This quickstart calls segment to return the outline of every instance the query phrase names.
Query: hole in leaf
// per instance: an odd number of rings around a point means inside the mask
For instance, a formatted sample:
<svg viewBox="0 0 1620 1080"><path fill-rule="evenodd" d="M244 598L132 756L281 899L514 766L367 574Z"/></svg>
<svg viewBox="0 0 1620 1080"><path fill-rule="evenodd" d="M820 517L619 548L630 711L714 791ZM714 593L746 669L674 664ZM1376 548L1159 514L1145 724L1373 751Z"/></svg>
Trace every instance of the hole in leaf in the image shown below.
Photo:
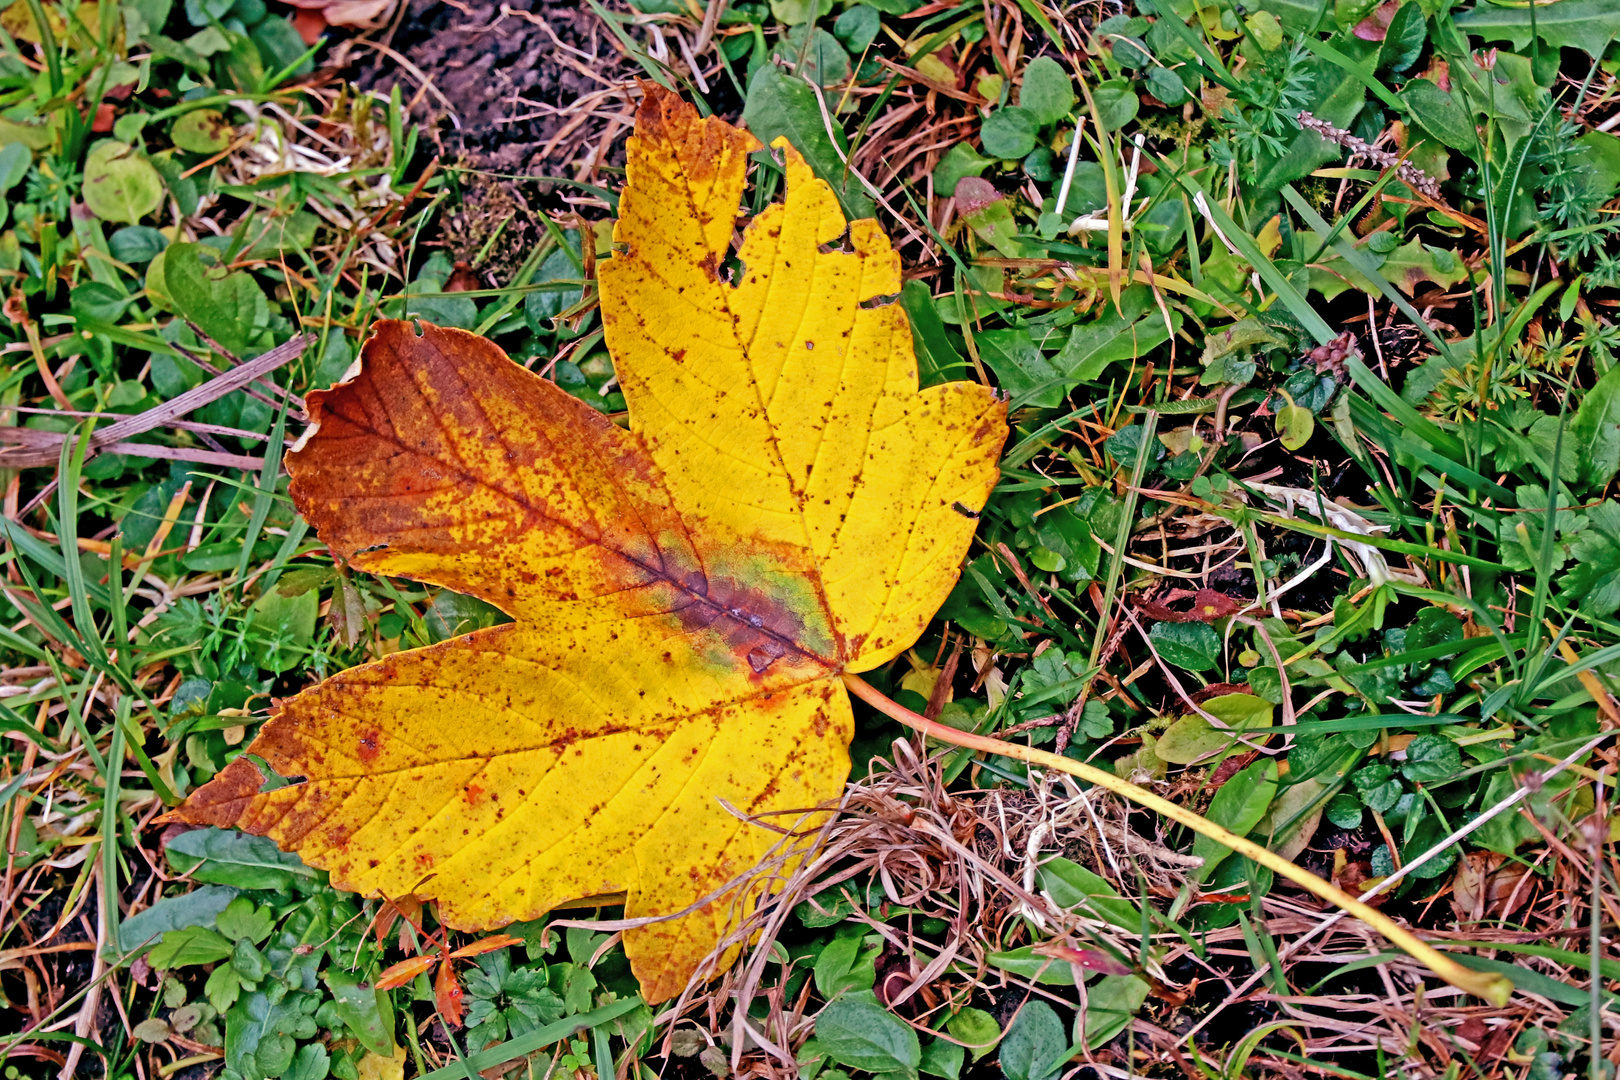
<svg viewBox="0 0 1620 1080"><path fill-rule="evenodd" d="M850 239L850 232L847 224L845 230L836 238L830 242L818 245L818 250L823 254L829 254L835 252L854 254L854 249Z"/></svg>
<svg viewBox="0 0 1620 1080"><path fill-rule="evenodd" d="M279 774L262 758L252 753L245 755L247 759L261 774L263 781L259 789L260 794L295 784L306 783L307 776L292 776L284 777Z"/></svg>

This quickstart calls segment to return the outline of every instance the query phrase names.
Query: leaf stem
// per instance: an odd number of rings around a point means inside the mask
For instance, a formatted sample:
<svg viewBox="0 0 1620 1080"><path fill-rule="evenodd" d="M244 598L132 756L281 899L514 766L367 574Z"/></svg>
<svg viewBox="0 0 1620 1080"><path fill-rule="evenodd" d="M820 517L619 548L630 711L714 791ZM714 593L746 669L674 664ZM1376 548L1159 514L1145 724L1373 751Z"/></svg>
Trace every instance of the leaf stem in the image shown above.
<svg viewBox="0 0 1620 1080"><path fill-rule="evenodd" d="M1070 758L963 731L930 720L894 702L855 674L845 673L841 676L848 691L889 717L929 737L956 746L997 754L1076 776L1175 821L1235 851L1360 919L1451 985L1499 1006L1505 1005L1512 993L1512 983L1504 976L1472 971L1429 945L1385 915L1313 873L1251 841L1229 831L1198 814L1100 768Z"/></svg>

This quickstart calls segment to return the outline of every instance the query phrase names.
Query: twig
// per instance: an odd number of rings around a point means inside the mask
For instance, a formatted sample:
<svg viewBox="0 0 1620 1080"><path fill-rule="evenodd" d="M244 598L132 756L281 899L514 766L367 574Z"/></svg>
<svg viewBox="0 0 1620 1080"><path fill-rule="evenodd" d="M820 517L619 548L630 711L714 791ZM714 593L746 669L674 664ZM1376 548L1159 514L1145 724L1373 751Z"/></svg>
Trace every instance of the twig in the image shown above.
<svg viewBox="0 0 1620 1080"><path fill-rule="evenodd" d="M1375 354L1378 362L1380 375L1387 381L1389 377L1388 371L1380 342L1375 303L1373 296L1368 294L1368 307L1370 335Z"/></svg>
<svg viewBox="0 0 1620 1080"><path fill-rule="evenodd" d="M277 397L287 400L291 405L295 419L302 420L306 418L303 398L262 375L253 381ZM233 368L242 366L244 361L228 350L218 341L206 333L202 328L188 320L185 324L207 344L227 359ZM219 375L224 372L206 361L201 360L184 348L176 345L176 349L212 374ZM277 409L279 404L247 388L246 393Z"/></svg>
<svg viewBox="0 0 1620 1080"><path fill-rule="evenodd" d="M103 950L106 944L107 919L104 911L97 918L97 939L90 978L91 982L74 1024L74 1034L81 1040L88 1040L94 1028L107 973ZM59 1076L61 1080L72 1080L77 1074L77 1067L86 1047L86 1041L76 1041L69 1049L66 1062ZM100 873L100 865L91 869L92 881L86 888L87 893L94 885L94 877ZM103 842L117 843L117 837L104 838ZM116 769L120 763L113 763Z"/></svg>
<svg viewBox="0 0 1620 1080"><path fill-rule="evenodd" d="M71 408L71 404L55 378L46 360L37 326L24 312L22 319L23 327L39 373L50 395L62 409Z"/></svg>
<svg viewBox="0 0 1620 1080"><path fill-rule="evenodd" d="M1131 159L1127 166L1126 186L1121 200L1122 216L1122 229L1129 231L1133 226L1132 204L1134 200L1138 178L1144 137L1139 134L1134 137L1134 146ZM1071 235L1087 231L1107 231L1110 226L1108 210L1104 209L1080 216L1067 226L1067 231ZM1076 141L1081 127L1077 124L1076 131ZM1066 177L1073 176L1066 168ZM1074 159L1071 153L1071 168ZM1058 213L1062 213L1061 204ZM1067 192L1066 186L1063 193Z"/></svg>
<svg viewBox="0 0 1620 1080"><path fill-rule="evenodd" d="M203 461L228 467L255 467L259 460L214 452L128 443L132 437L166 425L173 420L237 390L298 357L306 346L315 340L314 335L298 335L289 341L153 408L132 416L125 416L94 432L90 441L90 453L107 450L153 457ZM57 432L27 436L37 445L0 451L0 467L13 468L52 465L58 463L60 442L67 436Z"/></svg>

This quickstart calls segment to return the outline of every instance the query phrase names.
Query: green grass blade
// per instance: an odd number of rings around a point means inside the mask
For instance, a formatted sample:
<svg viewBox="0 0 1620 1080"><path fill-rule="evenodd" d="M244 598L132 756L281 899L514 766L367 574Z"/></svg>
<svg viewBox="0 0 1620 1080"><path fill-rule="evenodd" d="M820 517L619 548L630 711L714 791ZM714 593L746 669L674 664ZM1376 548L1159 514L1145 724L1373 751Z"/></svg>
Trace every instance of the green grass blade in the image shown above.
<svg viewBox="0 0 1620 1080"><path fill-rule="evenodd" d="M119 845L118 832L121 820L118 808L121 789L121 777L126 745L124 722L128 717L132 698L122 695L115 708L115 721L105 766L101 771L103 804L101 810L101 880L100 917L103 921L104 942L114 943L118 942L119 904Z"/></svg>
<svg viewBox="0 0 1620 1080"><path fill-rule="evenodd" d="M1296 38L1305 48L1321 58L1337 66L1355 78L1367 89L1391 108L1404 115L1408 110L1407 106L1376 77L1376 72L1308 33Z"/></svg>
<svg viewBox="0 0 1620 1080"><path fill-rule="evenodd" d="M1143 449L1136 456L1131 478L1124 500L1105 579L1102 602L1099 607L1097 626L1087 664L1087 670L1098 668L1108 633L1113 603L1124 566L1124 559L1135 519L1139 495L1149 455L1145 450L1152 446L1157 434L1158 413L1150 412L1143 417L1144 431L1140 445Z"/></svg>
<svg viewBox="0 0 1620 1080"><path fill-rule="evenodd" d="M1340 238L1330 243L1333 250L1356 270L1374 284L1386 298L1400 310L1443 356L1452 357L1450 346L1429 327L1428 323L1393 285L1380 273L1378 265L1365 252ZM1285 185L1281 190L1282 196L1309 227L1320 235L1329 236L1334 230L1291 185Z"/></svg>
<svg viewBox="0 0 1620 1080"><path fill-rule="evenodd" d="M284 397L265 450L264 462L235 577L236 593L239 598L252 558L252 552L273 504L278 481L281 471L286 421L290 399Z"/></svg>
<svg viewBox="0 0 1620 1080"><path fill-rule="evenodd" d="M69 595L74 621L86 660L103 665L108 664L108 658L95 621L91 598L87 590L77 542L78 490L82 467L89 443L90 427L85 424L77 439L63 440L58 475L58 536L63 562L63 580Z"/></svg>
<svg viewBox="0 0 1620 1080"><path fill-rule="evenodd" d="M585 1013L558 1021L468 1056L455 1065L438 1069L421 1076L418 1080L463 1080L469 1070L475 1075L482 1070L513 1060L560 1041L581 1031L596 1028L625 1015L642 1005L641 998L633 996Z"/></svg>
<svg viewBox="0 0 1620 1080"><path fill-rule="evenodd" d="M1213 199L1201 184L1189 174L1178 171L1167 157L1159 156L1160 167L1177 181L1196 202L1201 197L1213 221L1221 232L1250 264L1289 312L1319 344L1327 344L1339 336L1290 281L1260 249L1252 237L1236 224L1217 200ZM1320 231L1325 234L1329 231L1325 225Z"/></svg>
<svg viewBox="0 0 1620 1080"><path fill-rule="evenodd" d="M1539 647L1543 620L1552 586L1553 559L1556 553L1556 519L1561 502L1558 476L1567 416L1568 393L1562 399L1557 432L1555 436L1550 473L1546 488L1547 505L1544 516L1542 541L1535 568L1535 580L1530 611L1526 627L1525 656L1531 659L1533 666L1521 686L1520 703L1527 702L1531 686L1539 681L1540 674L1553 657L1556 644L1550 646L1540 658L1534 656Z"/></svg>

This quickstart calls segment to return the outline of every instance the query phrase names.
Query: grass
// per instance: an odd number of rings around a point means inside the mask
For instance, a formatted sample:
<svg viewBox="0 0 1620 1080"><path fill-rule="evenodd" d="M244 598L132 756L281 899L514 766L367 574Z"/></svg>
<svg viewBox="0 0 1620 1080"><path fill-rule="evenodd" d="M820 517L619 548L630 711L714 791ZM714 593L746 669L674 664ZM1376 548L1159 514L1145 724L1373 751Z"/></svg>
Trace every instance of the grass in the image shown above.
<svg viewBox="0 0 1620 1080"><path fill-rule="evenodd" d="M1015 430L959 585L914 650L868 680L893 701L942 725L1102 767L1263 846L1371 904L1468 968L1511 979L1517 994L1502 1008L1460 995L1350 918L1173 822L1013 757L931 742L863 709L846 800L808 860L738 934L753 941L717 978L657 1014L640 1001L606 910L563 912L490 938L444 932L429 905L352 897L259 837L154 825L155 818L242 753L276 701L337 670L500 620L477 600L336 566L288 500L281 456L304 428L304 394L341 378L376 318L412 315L477 331L596 409L622 415L592 281L622 177L612 129L586 127L543 182L491 174L444 149L409 78L389 96L358 93L324 65L344 30L313 46L258 0L76 4L21 0L0 13L0 265L8 298L0 331L0 731L5 873L0 899L0 1049L6 1076L205 1077L846 1076L1603 1077L1616 1070L1615 674L1620 673L1620 382L1615 212L1620 184L1620 19L1594 7L1574 35L1559 5L1312 3L872 3L592 4L605 54L585 111L629 106L632 71L676 87L764 138L788 132L852 212L876 214L901 250L922 380L984 379L1010 394ZM770 201L780 175L759 162L753 208Z"/></svg>

